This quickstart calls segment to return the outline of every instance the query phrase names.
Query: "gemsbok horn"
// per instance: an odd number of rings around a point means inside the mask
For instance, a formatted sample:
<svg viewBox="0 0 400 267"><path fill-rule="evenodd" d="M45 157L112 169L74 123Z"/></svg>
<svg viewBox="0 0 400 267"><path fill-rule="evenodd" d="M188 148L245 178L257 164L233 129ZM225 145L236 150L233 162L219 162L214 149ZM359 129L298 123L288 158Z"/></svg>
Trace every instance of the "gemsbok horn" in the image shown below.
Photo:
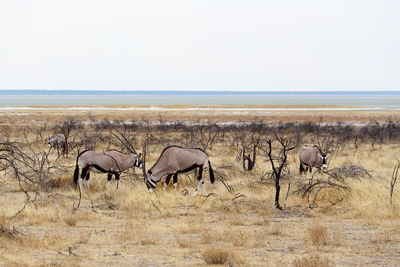
<svg viewBox="0 0 400 267"><path fill-rule="evenodd" d="M327 169L327 157L328 159L330 153L322 153L321 149L316 145L312 146L302 146L299 151L300 167L299 169L301 173L305 172L309 170L311 173L313 167L325 169Z"/></svg>
<svg viewBox="0 0 400 267"><path fill-rule="evenodd" d="M174 186L176 189L177 174L191 171L197 168L198 170L198 184L194 193L196 197L200 185L202 188L202 192L204 192L204 182L202 179L202 172L208 165L211 184L214 183L215 179L213 171L208 155L200 148L184 148L176 146L169 146L164 149L155 164L145 174L145 181L149 191L153 191L157 183L165 176L168 182L172 175L174 175Z"/></svg>
<svg viewBox="0 0 400 267"><path fill-rule="evenodd" d="M86 150L78 154L76 161L76 165L73 182L77 186L79 175L79 166L82 170L79 181L79 186L82 191L82 183L83 179L86 179L87 188L89 185L90 171L92 170L95 172L108 173L107 184L111 181L112 175L114 175L117 182L117 190L119 186L120 175L123 171L130 167L135 166L139 168L142 168L141 154L131 153L125 154L116 150L104 151L98 151Z"/></svg>

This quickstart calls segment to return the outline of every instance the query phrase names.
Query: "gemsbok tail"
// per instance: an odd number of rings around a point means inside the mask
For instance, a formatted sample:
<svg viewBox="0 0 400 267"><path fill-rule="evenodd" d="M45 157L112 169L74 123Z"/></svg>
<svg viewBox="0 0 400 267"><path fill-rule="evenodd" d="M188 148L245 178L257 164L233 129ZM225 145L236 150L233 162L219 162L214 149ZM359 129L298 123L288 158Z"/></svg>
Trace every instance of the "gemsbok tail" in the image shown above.
<svg viewBox="0 0 400 267"><path fill-rule="evenodd" d="M78 161L79 155L76 160L76 167L74 173L73 180L73 184L76 186L78 182L79 174L79 170Z"/></svg>
<svg viewBox="0 0 400 267"><path fill-rule="evenodd" d="M76 165L74 173L73 181L74 185L77 185L78 184L79 174L79 168L78 163L79 157L85 152L89 150L86 150L78 154L77 158L76 159Z"/></svg>
<svg viewBox="0 0 400 267"><path fill-rule="evenodd" d="M208 161L209 169L209 174L211 183L214 183L215 179L213 169L212 169L210 161Z"/></svg>

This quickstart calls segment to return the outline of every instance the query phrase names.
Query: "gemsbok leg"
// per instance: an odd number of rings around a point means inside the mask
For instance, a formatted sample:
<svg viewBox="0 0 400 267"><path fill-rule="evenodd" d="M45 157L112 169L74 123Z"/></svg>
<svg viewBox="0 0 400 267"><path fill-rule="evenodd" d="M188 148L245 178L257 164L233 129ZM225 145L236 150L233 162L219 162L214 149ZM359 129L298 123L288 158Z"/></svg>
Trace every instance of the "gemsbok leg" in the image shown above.
<svg viewBox="0 0 400 267"><path fill-rule="evenodd" d="M178 173L175 173L173 176L173 184L175 191L177 188L177 183L178 177Z"/></svg>
<svg viewBox="0 0 400 267"><path fill-rule="evenodd" d="M119 188L120 178L120 174L118 173L113 174L115 175L115 178L117 182L117 188L116 186L117 190Z"/></svg>
<svg viewBox="0 0 400 267"><path fill-rule="evenodd" d="M85 176L86 179L86 183L88 189L90 186L90 181L89 183L90 175L90 168L87 172L86 177Z"/></svg>
<svg viewBox="0 0 400 267"><path fill-rule="evenodd" d="M79 179L79 186L81 191L83 191L83 184L82 186L83 181L86 176L87 172L89 171L89 167L85 167L87 168L83 168L82 171L81 175Z"/></svg>
<svg viewBox="0 0 400 267"><path fill-rule="evenodd" d="M112 174L110 173L108 173L107 180L107 187L109 185L112 179Z"/></svg>
<svg viewBox="0 0 400 267"><path fill-rule="evenodd" d="M172 174L168 174L165 181L164 186L164 191L165 191L169 183L172 176Z"/></svg>

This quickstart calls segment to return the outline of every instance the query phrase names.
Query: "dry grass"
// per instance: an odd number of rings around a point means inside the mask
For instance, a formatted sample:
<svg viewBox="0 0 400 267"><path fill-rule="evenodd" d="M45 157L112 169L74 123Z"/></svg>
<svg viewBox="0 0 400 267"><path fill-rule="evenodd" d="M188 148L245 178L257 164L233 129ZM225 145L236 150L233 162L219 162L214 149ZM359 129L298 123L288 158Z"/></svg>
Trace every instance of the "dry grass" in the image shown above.
<svg viewBox="0 0 400 267"><path fill-rule="evenodd" d="M356 151L351 145L332 155L329 168L341 167L349 163L363 166L372 174L372 178L347 178L346 183L352 190L342 201L333 205L328 201L344 197L331 191L325 192L325 201L320 201L318 207L312 210L308 209L308 202L299 195L290 194L283 212L274 209L274 187L272 183L261 182L260 177L271 168L261 151L255 167L251 172L244 172L229 144L216 142L213 148L208 151L214 168L234 190L233 194L227 191L224 185L217 180L213 186L209 183L208 172L204 173L206 184L206 193L214 193L211 197L198 196L194 199L191 195L195 187L186 176L180 175L178 179L179 188L176 193L171 187L164 192L160 184L156 194L149 194L141 179L129 174L122 177L120 190L115 190L115 181L107 188L105 174L91 174L91 190L84 190L80 208L73 214L72 209L76 206L79 194L71 185L72 174L76 158L74 153L58 160L53 152L48 160L55 165L65 166L66 171L59 171L52 177L51 188L48 192L41 192L36 204L29 204L21 214L13 219L9 219L24 205L25 195L9 174L1 172L0 217L0 263L9 266L94 266L164 265L171 266L201 266L205 264L230 264L234 266L334 266L336 262L345 265L367 265L373 262L377 265L388 266L397 264L400 260L397 253L400 237L397 230L400 222L400 187L395 188L392 207L388 199L391 172L399 157L400 144L384 144L382 148L374 149L368 144L361 144ZM294 114L285 112L257 119L284 121L305 120L315 121L320 118L314 114ZM22 123L39 118L36 113L28 116L17 116L0 117L2 125L10 123L10 136L22 140L21 133L11 124L18 120ZM124 120L128 118L134 120L144 115L146 119L159 118L159 114L110 112L108 118ZM223 121L254 120L254 114L240 117L209 112L209 119ZM167 112L162 118L173 120L187 117L192 121L197 121L205 116ZM294 179L304 179L297 175L298 161L295 150L289 156L289 166ZM367 121L386 117L386 113L376 115L353 113L353 120ZM57 110L54 115L40 114L50 125L66 116ZM150 148L147 166L156 161L159 152L163 146ZM335 111L326 120L331 121L349 116ZM286 179L281 186L281 205L288 186ZM169 136L184 138L180 133L170 132ZM93 118L102 119L106 115L98 112ZM87 114L78 113L77 117L88 120ZM246 196L234 200L236 192ZM296 181L292 181L291 193L295 190ZM105 144L97 149L108 149ZM186 189L190 195L183 194ZM35 137L32 130L31 140Z"/></svg>
<svg viewBox="0 0 400 267"><path fill-rule="evenodd" d="M397 230L398 229L395 229L391 230L387 230L383 232L380 232L376 234L371 238L371 242L374 244L379 245L386 245L390 243L398 243L400 240L400 235Z"/></svg>
<svg viewBox="0 0 400 267"><path fill-rule="evenodd" d="M236 253L231 249L227 249L216 247L211 247L205 249L202 254L204 261L208 264L216 265L227 264L231 266L239 266L246 265L244 258L240 255Z"/></svg>
<svg viewBox="0 0 400 267"><path fill-rule="evenodd" d="M185 239L177 237L176 240L176 241L180 248L184 249L187 248L192 248L193 246L193 244L191 240L187 239Z"/></svg>
<svg viewBox="0 0 400 267"><path fill-rule="evenodd" d="M324 258L318 255L306 255L308 256L303 256L305 257L295 259L292 263L292 266L297 267L332 267L336 265L333 262L326 258Z"/></svg>
<svg viewBox="0 0 400 267"><path fill-rule="evenodd" d="M324 226L318 223L315 223L307 229L307 231L308 235L306 236L305 240L310 240L313 245L318 247L327 245L330 243L330 239L327 227Z"/></svg>
<svg viewBox="0 0 400 267"><path fill-rule="evenodd" d="M78 221L78 220L77 216L73 215L69 215L71 216L66 216L68 217L64 218L64 222L69 226L73 227L77 225Z"/></svg>
<svg viewBox="0 0 400 267"><path fill-rule="evenodd" d="M331 245L338 247L346 245L346 237L343 229L334 229L332 233L331 231L330 241Z"/></svg>
<svg viewBox="0 0 400 267"><path fill-rule="evenodd" d="M274 223L269 226L269 232L271 235L280 236L286 236L287 234L284 224Z"/></svg>
<svg viewBox="0 0 400 267"><path fill-rule="evenodd" d="M0 238L11 240L19 239L20 235L21 235L20 231L10 224L6 217L5 216L1 216L0 219Z"/></svg>

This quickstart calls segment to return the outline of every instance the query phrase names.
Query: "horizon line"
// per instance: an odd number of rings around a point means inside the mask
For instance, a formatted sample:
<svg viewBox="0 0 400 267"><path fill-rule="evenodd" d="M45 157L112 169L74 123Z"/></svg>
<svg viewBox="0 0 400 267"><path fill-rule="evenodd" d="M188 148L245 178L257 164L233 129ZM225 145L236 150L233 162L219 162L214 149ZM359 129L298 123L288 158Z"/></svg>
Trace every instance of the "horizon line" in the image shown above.
<svg viewBox="0 0 400 267"><path fill-rule="evenodd" d="M176 93L181 94L207 94L211 93L234 94L255 94L259 93L264 94L288 94L292 93L299 94L305 94L309 93L316 94L341 93L345 94L358 93L375 94L380 93L389 94L400 93L400 90L173 90L167 89L163 90L135 89L132 90L128 89L0 89L0 94L9 94L32 93L48 93L52 92L59 93L109 93L114 94L119 93L126 94L133 94L137 93L150 94Z"/></svg>

